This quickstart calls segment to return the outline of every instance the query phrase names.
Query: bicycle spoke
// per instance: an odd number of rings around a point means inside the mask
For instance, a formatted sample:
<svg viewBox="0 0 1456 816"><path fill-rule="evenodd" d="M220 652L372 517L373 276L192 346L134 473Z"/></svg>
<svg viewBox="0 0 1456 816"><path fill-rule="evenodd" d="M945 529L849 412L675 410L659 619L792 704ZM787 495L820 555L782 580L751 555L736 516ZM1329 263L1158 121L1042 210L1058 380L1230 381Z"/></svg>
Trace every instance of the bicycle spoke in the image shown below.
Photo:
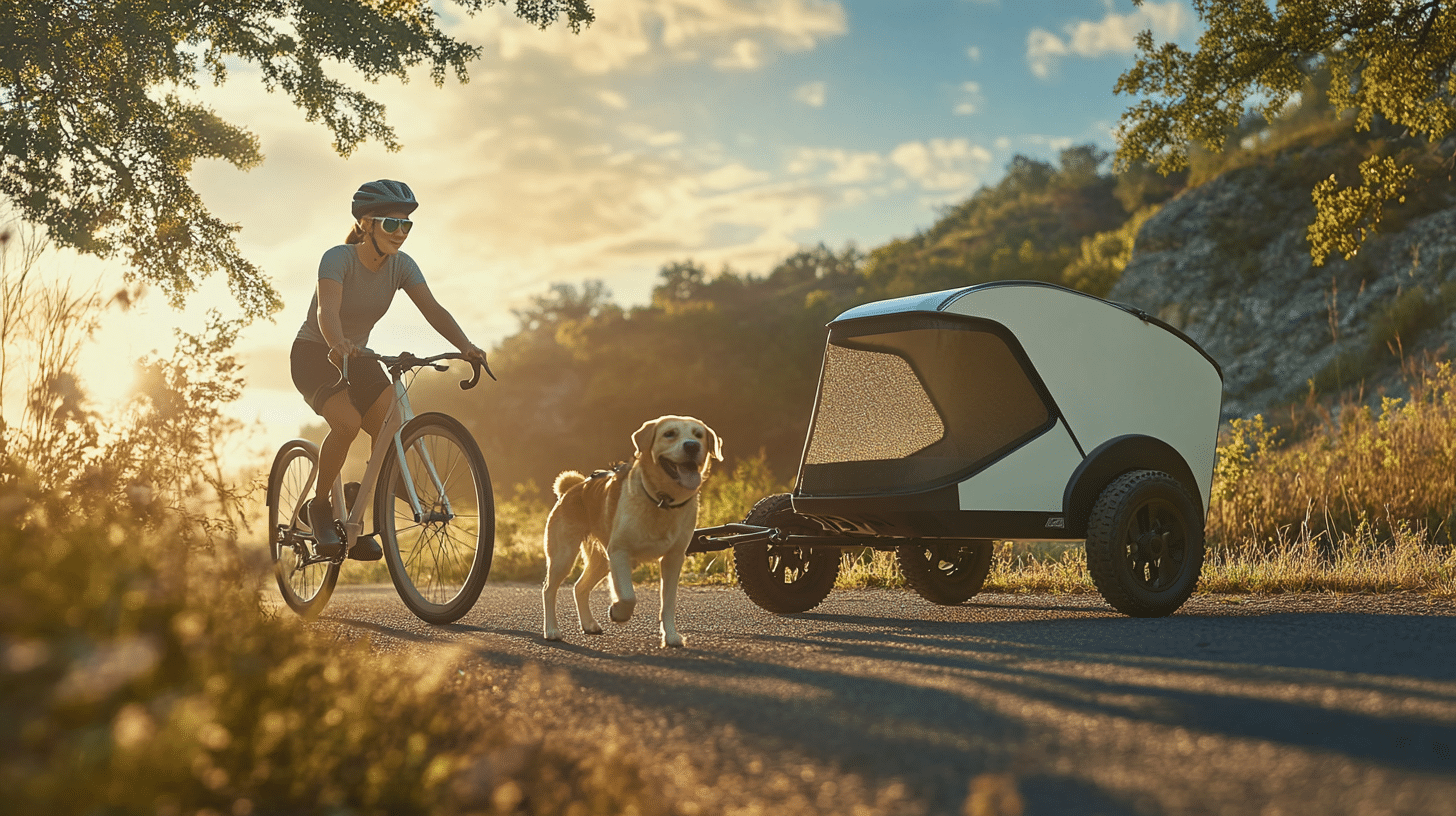
<svg viewBox="0 0 1456 816"><path fill-rule="evenodd" d="M338 574L338 565L315 559L311 552L312 535L300 513L314 474L317 451L310 443L290 442L281 450L269 477L269 521L270 549L274 564L275 579L286 603L295 611L306 617L314 616L328 600Z"/></svg>
<svg viewBox="0 0 1456 816"><path fill-rule="evenodd" d="M475 601L488 569L492 540L483 536L491 527L488 478L471 442L462 443L461 432L448 419L425 416L405 431L403 456L390 471L380 522L386 526L386 553L397 588L413 612L432 623L456 620ZM418 504L406 498L412 492Z"/></svg>

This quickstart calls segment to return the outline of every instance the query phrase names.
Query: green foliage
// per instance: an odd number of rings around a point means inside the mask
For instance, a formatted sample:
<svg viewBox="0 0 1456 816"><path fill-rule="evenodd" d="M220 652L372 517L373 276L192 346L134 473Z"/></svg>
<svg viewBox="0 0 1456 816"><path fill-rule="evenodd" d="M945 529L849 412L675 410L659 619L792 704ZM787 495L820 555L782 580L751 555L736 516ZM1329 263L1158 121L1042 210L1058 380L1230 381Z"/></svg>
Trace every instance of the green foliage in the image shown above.
<svg viewBox="0 0 1456 816"><path fill-rule="evenodd" d="M1272 7L1267 2L1194 1L1204 27L1196 52L1188 53L1172 43L1156 46L1149 31L1139 35L1140 58L1118 81L1115 91L1142 97L1124 113L1119 133L1119 167L1145 162L1168 173L1188 166L1191 150L1221 151L1240 128L1248 111L1274 122L1298 95L1300 103L1352 114L1347 122L1359 132L1386 128L1436 142L1448 135L1456 122L1451 100L1456 78L1449 69L1456 55L1456 9L1437 1L1376 4L1333 4L1310 0L1286 0ZM1317 265L1337 250L1348 258L1381 222L1383 202L1401 198L1413 178L1434 179L1437 171L1417 172L1406 159L1371 155L1361 166L1361 183L1344 189L1334 177L1320 183L1313 195L1318 214L1310 227L1311 255Z"/></svg>
<svg viewBox="0 0 1456 816"><path fill-rule="evenodd" d="M1456 372L1445 362L1407 372L1410 399L1384 398L1378 412L1355 401L1344 402L1331 410L1312 398L1304 412L1316 421L1300 433L1284 439L1259 416L1250 421L1234 421L1221 443L1208 525L1209 539L1221 546L1258 546L1279 539L1280 531L1296 530L1296 536L1333 542L1366 526L1368 534L1390 540L1404 524L1408 530L1422 530L1444 545L1451 544L1452 523L1456 523L1456 482L1449 477L1456 465Z"/></svg>
<svg viewBox="0 0 1456 816"><path fill-rule="evenodd" d="M544 495L532 485L518 486L513 496L496 502L496 538L489 581L542 582L545 576L545 562L543 537L547 518L552 506L550 493Z"/></svg>
<svg viewBox="0 0 1456 816"><path fill-rule="evenodd" d="M601 281L555 285L515 313L520 328L490 354L501 384L461 393L446 376L419 379L415 404L449 412L462 419L481 444L497 484L549 484L562 469L590 471L631 457L630 434L644 421L662 414L689 414L704 420L723 437L728 470L761 451L770 473L796 474L812 411L823 353L825 324L846 309L870 301L1009 278L1045 279L1105 295L1126 265L1136 233L1155 205L1177 192L1175 183L1151 173L1125 185L1102 171L1107 155L1087 144L1064 151L1057 166L1020 156L1011 162L1006 178L945 212L930 229L910 239L894 241L866 255L853 246L804 248L761 276L725 267L715 273L689 258L663 265L649 305L626 310L614 304ZM1118 200L1151 202L1129 221Z"/></svg>
<svg viewBox="0 0 1456 816"><path fill-rule="evenodd" d="M993 187L984 187L962 203L947 210L932 228L909 239L898 239L871 252L865 270L868 286L876 297L891 297L1003 279L1028 279L1063 283L1065 268L1080 257L1082 239L1120 227L1128 216L1116 193L1117 181L1099 171L1107 156L1090 144L1063 150L1059 167L1022 156L1014 157L1004 178ZM1158 199L1165 191L1131 186L1122 191L1127 200Z"/></svg>
<svg viewBox="0 0 1456 816"><path fill-rule="evenodd" d="M465 703L489 679L465 674L466 660L410 661L312 632L290 614L262 607L257 580L224 550L208 556L180 549L170 534L146 534L128 512L112 509L99 497L58 496L41 491L14 461L6 461L0 490L0 626L0 784L14 813L550 813L665 812L661 792L647 789L628 760L557 735L526 737L498 709ZM524 690L511 704L512 716L521 716L540 700Z"/></svg>
<svg viewBox="0 0 1456 816"><path fill-rule="evenodd" d="M608 294L598 281L579 287L563 284L516 314L522 329L499 344L490 357L501 382L461 393L450 377L423 377L415 384L417 407L445 410L460 418L480 442L497 484L551 484L560 470L592 471L632 457L631 434L645 421L666 413L701 417L721 436L730 471L738 460L764 450L773 473L796 473L816 388L824 340L823 325L838 312L863 300L859 250L818 247L797 253L762 278L726 269L711 277L689 261L665 266L649 306L625 310L606 302Z"/></svg>
<svg viewBox="0 0 1456 816"><path fill-rule="evenodd" d="M1065 285L1104 298L1121 276L1132 256L1137 234L1142 225L1157 212L1157 207L1145 207L1117 229L1099 233L1082 239L1080 255L1067 266L1063 274Z"/></svg>
<svg viewBox="0 0 1456 816"><path fill-rule="evenodd" d="M1342 188L1334 175L1319 183L1312 192L1317 212L1316 220L1308 228L1312 256L1319 262L1337 251L1347 260L1354 257L1360 246L1373 232L1382 219L1385 202L1394 199L1404 204L1405 198L1402 193L1416 171L1412 166L1399 164L1389 157L1371 156L1360 165L1361 185Z"/></svg>
<svg viewBox="0 0 1456 816"><path fill-rule="evenodd" d="M241 0L127 0L0 0L0 191L29 222L43 226L57 244L102 257L124 256L135 276L158 285L177 306L207 273L223 272L244 313L252 318L276 311L280 300L261 270L240 256L233 237L237 229L211 215L187 178L196 160L214 158L246 170L262 162L256 136L177 94L176 89L197 89L201 75L221 85L229 62L255 65L269 90L282 89L310 121L322 121L335 136L334 148L345 157L368 138L399 147L380 104L328 74L328 64L357 70L370 83L389 76L406 82L413 67L426 63L437 86L450 71L462 82L479 49L442 33L429 3L286 0L264 3ZM563 14L574 31L594 19L586 0L516 0L515 14L544 28ZM469 14L508 0L456 0Z"/></svg>

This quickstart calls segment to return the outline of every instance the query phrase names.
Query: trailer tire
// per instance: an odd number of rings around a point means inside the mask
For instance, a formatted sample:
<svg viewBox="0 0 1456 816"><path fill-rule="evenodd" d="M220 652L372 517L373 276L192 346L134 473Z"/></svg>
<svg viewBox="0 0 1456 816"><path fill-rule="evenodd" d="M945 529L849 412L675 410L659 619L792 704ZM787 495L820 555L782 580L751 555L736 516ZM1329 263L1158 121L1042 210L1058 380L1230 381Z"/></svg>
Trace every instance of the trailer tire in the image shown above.
<svg viewBox="0 0 1456 816"><path fill-rule="evenodd" d="M758 542L734 546L734 564L740 586L754 603L767 611L777 614L790 614L808 611L823 601L832 590L840 570L843 552L836 548L799 547L769 542ZM790 494L775 494L758 501L743 520L747 524L778 528L787 532L819 535L824 532L819 524L793 513Z"/></svg>
<svg viewBox="0 0 1456 816"><path fill-rule="evenodd" d="M988 577L993 553L993 542L988 540L967 544L950 544L923 540L896 547L896 559L903 576L912 589L925 600L941 605L953 606L962 604L981 591Z"/></svg>
<svg viewBox="0 0 1456 816"><path fill-rule="evenodd" d="M1089 572L1102 597L1117 610L1132 617L1161 617L1173 613L1190 597L1199 581L1204 554L1204 538L1201 514L1180 482L1161 471L1137 470L1120 475L1105 487L1094 504L1089 520L1085 550Z"/></svg>

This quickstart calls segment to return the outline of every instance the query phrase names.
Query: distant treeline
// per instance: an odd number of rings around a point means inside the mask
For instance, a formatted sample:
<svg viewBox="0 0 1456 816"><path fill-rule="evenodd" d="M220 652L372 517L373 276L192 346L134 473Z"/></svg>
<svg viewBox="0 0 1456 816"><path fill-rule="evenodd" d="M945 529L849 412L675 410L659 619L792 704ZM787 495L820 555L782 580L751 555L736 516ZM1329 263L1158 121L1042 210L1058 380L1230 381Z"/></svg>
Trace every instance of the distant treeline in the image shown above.
<svg viewBox="0 0 1456 816"><path fill-rule="evenodd" d="M499 496L509 496L524 483L546 491L559 470L600 468L631 456L630 434L645 420L670 412L701 417L722 435L729 460L764 452L774 473L787 482L796 474L816 391L827 323L847 308L875 300L1002 279L1036 279L1104 295L1128 261L1135 227L1152 207L1179 191L1184 179L1138 170L1116 175L1103 172L1107 155L1090 144L1063 150L1058 166L1017 155L1004 178L948 210L931 229L865 252L851 246L836 250L821 245L789 256L764 276L725 267L715 274L690 259L663 266L649 306L623 309L599 281L556 285L515 314L521 327L490 354L500 383L461 393L449 378L422 378L419 404L446 409L464 421L482 444Z"/></svg>

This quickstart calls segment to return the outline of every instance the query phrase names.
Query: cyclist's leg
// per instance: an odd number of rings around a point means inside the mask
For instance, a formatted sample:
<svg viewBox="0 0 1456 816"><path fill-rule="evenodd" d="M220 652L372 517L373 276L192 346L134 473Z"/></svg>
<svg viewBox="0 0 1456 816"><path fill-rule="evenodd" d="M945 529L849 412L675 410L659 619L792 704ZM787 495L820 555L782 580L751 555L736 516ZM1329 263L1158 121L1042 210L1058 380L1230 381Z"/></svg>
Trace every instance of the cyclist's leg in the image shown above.
<svg viewBox="0 0 1456 816"><path fill-rule="evenodd" d="M315 496L322 502L329 502L329 492L342 468L350 448L361 426L362 418L350 400L347 391L339 391L324 402L320 412L329 426L329 431L320 448L318 480L315 486Z"/></svg>
<svg viewBox="0 0 1456 816"><path fill-rule="evenodd" d="M372 439L377 438L393 399L393 390L385 389L378 394L373 403L363 415L361 419L361 427L369 434Z"/></svg>
<svg viewBox="0 0 1456 816"><path fill-rule="evenodd" d="M361 383L351 383L351 388L348 394L350 403L358 415L358 406L361 401L361 390L366 394L377 390L377 395L373 397L373 402L360 418L360 424L369 434L372 440L377 440L386 414L392 404L393 391L387 387L387 383L380 383L376 377L373 383L360 377ZM349 553L349 557L357 560L370 561L376 560L384 556L381 547L372 535L361 535ZM354 513L356 509L350 506L349 513Z"/></svg>

